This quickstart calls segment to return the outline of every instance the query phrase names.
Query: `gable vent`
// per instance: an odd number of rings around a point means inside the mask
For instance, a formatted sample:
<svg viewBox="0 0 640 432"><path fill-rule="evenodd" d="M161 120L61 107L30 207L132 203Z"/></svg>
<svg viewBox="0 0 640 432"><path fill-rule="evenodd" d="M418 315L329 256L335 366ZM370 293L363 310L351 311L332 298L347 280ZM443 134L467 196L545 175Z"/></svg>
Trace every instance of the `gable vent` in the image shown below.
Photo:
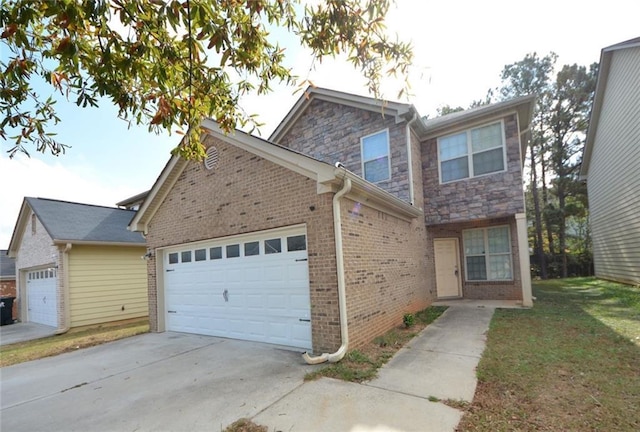
<svg viewBox="0 0 640 432"><path fill-rule="evenodd" d="M219 160L219 156L218 151L216 147L212 146L213 147L209 147L206 151L206 157L204 161L204 165L207 170L211 170L215 169L218 165Z"/></svg>

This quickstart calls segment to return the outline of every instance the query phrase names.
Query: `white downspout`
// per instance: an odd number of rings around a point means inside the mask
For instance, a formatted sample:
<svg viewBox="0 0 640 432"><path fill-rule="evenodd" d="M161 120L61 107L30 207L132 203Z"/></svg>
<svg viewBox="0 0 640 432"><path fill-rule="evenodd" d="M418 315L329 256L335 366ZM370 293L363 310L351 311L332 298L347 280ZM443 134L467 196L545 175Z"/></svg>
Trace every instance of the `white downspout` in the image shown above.
<svg viewBox="0 0 640 432"><path fill-rule="evenodd" d="M410 134L411 133L410 128L411 124L418 119L417 113L414 112L413 117L406 125L406 142L407 154L408 172L409 194L410 205L415 205L414 192L413 176L412 159L412 152Z"/></svg>
<svg viewBox="0 0 640 432"><path fill-rule="evenodd" d="M62 263L63 265L63 279L64 283L63 290L64 318L64 326L58 329L55 333L57 335L63 334L69 331L71 318L70 309L71 306L69 296L70 291L69 288L69 263L68 252L72 247L72 243L67 243L63 251Z"/></svg>
<svg viewBox="0 0 640 432"><path fill-rule="evenodd" d="M307 364L317 364L327 362L334 363L340 361L346 353L348 348L348 330L347 313L344 266L344 259L342 247L341 212L340 199L351 190L352 184L350 179L346 177L343 187L334 195L333 200L334 233L335 241L337 276L341 339L342 343L338 350L331 354L327 353L314 357L309 356L307 352L303 353L303 358Z"/></svg>

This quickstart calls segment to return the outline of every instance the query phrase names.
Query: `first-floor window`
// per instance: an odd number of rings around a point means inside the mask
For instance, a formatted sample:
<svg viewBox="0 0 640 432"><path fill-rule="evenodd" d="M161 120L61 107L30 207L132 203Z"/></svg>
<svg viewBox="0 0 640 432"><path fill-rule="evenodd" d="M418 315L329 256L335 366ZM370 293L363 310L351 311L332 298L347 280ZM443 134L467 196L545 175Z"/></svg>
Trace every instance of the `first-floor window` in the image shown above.
<svg viewBox="0 0 640 432"><path fill-rule="evenodd" d="M480 281L511 280L513 277L512 270L511 247L509 226L500 226L487 228L464 230L463 235L467 280L472 281Z"/></svg>

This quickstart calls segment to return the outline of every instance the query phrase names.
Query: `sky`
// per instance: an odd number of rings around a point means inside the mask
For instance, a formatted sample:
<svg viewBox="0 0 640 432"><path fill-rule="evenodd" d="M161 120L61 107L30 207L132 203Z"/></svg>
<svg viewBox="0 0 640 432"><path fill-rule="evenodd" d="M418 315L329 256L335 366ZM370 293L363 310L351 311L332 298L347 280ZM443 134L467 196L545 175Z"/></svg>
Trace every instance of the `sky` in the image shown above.
<svg viewBox="0 0 640 432"><path fill-rule="evenodd" d="M553 51L558 55L557 66L575 63L586 66L599 60L602 48L640 36L640 0L616 0L585 2L581 0L541 0L533 1L511 0L397 0L387 17L387 28L401 39L413 43L414 63L411 73L412 96L398 101L413 104L421 115L435 116L438 108L446 105L467 107L472 101L486 97L488 89L500 86L500 74L504 66L521 60L530 52L543 56ZM143 126L129 128L127 123L117 118L117 110L104 101L99 109L81 108L63 100L58 103L58 113L62 121L56 127L57 139L71 146L64 154L57 157L32 151L30 158L22 155L9 159L6 152L11 147L10 143L0 141L0 250L8 247L24 196L48 198L108 206L151 188L170 156L170 150L178 144L180 135L153 135ZM299 77L308 79L318 86L367 96L364 78L340 57L313 67L310 55L284 33L277 32L273 37L286 48L287 63ZM274 91L266 96L250 96L243 99L242 106L247 112L258 114L263 125L259 134L266 139L300 96L293 87L274 86ZM387 79L387 98L394 100L400 85ZM4 61L9 53L0 43L0 55Z"/></svg>

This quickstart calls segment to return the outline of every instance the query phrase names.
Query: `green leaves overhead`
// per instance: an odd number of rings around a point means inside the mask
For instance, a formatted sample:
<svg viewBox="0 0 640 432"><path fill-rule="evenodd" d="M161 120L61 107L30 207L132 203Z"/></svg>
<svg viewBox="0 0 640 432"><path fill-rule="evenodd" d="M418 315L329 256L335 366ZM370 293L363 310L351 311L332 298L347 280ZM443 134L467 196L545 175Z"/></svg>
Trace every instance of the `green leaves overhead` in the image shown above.
<svg viewBox="0 0 640 432"><path fill-rule="evenodd" d="M14 143L8 154L27 153L29 145L35 145L36 150L58 154L66 149L48 131L59 122L53 98L44 98L34 90L34 79L39 76L51 85L52 92L58 92L83 107L97 106L100 98L107 98L119 108L119 117L132 123L148 125L150 131L176 131L186 135L175 151L188 159L201 159L205 153L200 141L200 120L205 117L213 118L227 131L246 126L257 127L259 123L239 106L240 97L248 93L263 94L269 92L274 81L295 85L294 73L285 66L285 51L269 35L271 29L280 28L297 38L320 61L326 56L346 54L349 61L362 72L373 95L381 97L380 82L385 74L406 76L412 57L410 45L388 39L383 19L389 8L389 0L334 0L302 7L297 0L184 0L89 0L85 1L61 0L5 0L0 9L0 42L7 53L0 63L0 137Z"/></svg>

